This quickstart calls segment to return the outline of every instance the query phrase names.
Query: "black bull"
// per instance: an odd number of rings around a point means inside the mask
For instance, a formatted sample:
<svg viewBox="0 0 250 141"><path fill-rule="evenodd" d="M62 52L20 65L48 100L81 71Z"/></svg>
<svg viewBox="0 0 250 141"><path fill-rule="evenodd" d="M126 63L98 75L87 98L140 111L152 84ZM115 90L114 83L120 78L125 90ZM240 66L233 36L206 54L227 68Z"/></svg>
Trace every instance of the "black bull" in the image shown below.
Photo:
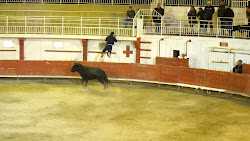
<svg viewBox="0 0 250 141"><path fill-rule="evenodd" d="M87 67L78 63L74 63L72 67L71 72L75 72L77 71L80 75L82 78L82 84L85 81L86 82L85 85L87 87L88 80L92 80L96 79L104 85L104 88L108 87L108 83L109 85L110 83L105 72L100 68L98 67Z"/></svg>

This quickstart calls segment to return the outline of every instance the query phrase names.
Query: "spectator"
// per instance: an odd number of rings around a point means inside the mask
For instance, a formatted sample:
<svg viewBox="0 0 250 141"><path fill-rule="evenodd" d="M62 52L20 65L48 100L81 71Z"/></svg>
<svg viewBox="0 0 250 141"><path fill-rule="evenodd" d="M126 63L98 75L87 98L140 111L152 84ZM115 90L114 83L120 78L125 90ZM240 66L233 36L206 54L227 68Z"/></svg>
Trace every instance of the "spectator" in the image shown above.
<svg viewBox="0 0 250 141"><path fill-rule="evenodd" d="M127 15L125 16L127 16L124 21L124 26L127 27L128 21L132 26L133 24L133 19L135 15L135 11L133 9L132 11L132 6L129 6L129 10L127 11Z"/></svg>
<svg viewBox="0 0 250 141"><path fill-rule="evenodd" d="M188 17L190 26L192 29L193 32L193 28L194 24L198 23L197 22L196 19L197 13L194 7L195 6L191 6L189 12L188 13Z"/></svg>
<svg viewBox="0 0 250 141"><path fill-rule="evenodd" d="M224 12L224 14L225 20L224 18L225 24L225 28L229 30L229 36L232 36L232 27L234 14L233 10L228 6L230 5L226 5L225 8L226 8Z"/></svg>
<svg viewBox="0 0 250 141"><path fill-rule="evenodd" d="M225 4L224 0L222 0L220 3L220 5L218 11L218 17L220 20L221 28L224 28L224 18L222 18L226 15L224 15L225 7L226 4Z"/></svg>
<svg viewBox="0 0 250 141"><path fill-rule="evenodd" d="M205 21L204 23L205 17L205 15L203 14L205 14L202 8L199 8L197 15L198 19L199 17L200 23L200 28L203 29L204 29L204 25Z"/></svg>
<svg viewBox="0 0 250 141"><path fill-rule="evenodd" d="M248 24L250 27L250 5L248 5L246 12L246 16L248 19Z"/></svg>
<svg viewBox="0 0 250 141"><path fill-rule="evenodd" d="M161 17L157 16L153 16L154 21L153 19L153 21L157 27L156 28L156 32L159 33L160 31L159 25L160 27L161 25ZM164 10L165 9L161 8L160 3L158 3L156 8L154 10L158 12L161 16L164 16ZM154 12L153 15L155 15Z"/></svg>
<svg viewBox="0 0 250 141"><path fill-rule="evenodd" d="M212 6L210 1L207 2L208 6L206 6L204 11L205 19L206 20L207 20L205 23L205 28L207 29L209 23L210 29L210 33L214 32L213 31L213 24L212 20L214 12L214 7Z"/></svg>
<svg viewBox="0 0 250 141"><path fill-rule="evenodd" d="M114 35L114 32L111 32L110 36L109 36L104 40L107 42L106 45L101 54L101 59L103 57L105 52L108 51L108 52L107 56L110 57L111 55L112 49L112 45L114 45L114 42L118 42L117 41Z"/></svg>
<svg viewBox="0 0 250 141"><path fill-rule="evenodd" d="M237 65L233 68L233 72L236 73L242 73L242 60L238 60Z"/></svg>

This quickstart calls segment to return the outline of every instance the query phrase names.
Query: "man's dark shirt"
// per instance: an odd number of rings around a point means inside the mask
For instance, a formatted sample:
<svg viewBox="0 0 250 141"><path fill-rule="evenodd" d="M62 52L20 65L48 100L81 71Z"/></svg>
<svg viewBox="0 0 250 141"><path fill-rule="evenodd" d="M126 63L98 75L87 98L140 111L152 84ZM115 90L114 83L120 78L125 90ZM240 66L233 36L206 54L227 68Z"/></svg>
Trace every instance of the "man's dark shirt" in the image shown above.
<svg viewBox="0 0 250 141"><path fill-rule="evenodd" d="M205 20L205 15L203 14L205 14L203 10L202 12L198 12L197 15L198 17L199 15L199 20Z"/></svg>
<svg viewBox="0 0 250 141"><path fill-rule="evenodd" d="M206 6L204 11L205 19L206 20L212 20L212 19L214 12L214 7L212 6Z"/></svg>
<svg viewBox="0 0 250 141"><path fill-rule="evenodd" d="M224 6L220 5L218 11L218 17L224 17L225 5Z"/></svg>
<svg viewBox="0 0 250 141"><path fill-rule="evenodd" d="M228 9L225 9L224 13L224 17L231 17L229 18L225 18L225 21L233 21L232 17L233 18L234 17L234 13L231 8L226 8Z"/></svg>
<svg viewBox="0 0 250 141"><path fill-rule="evenodd" d="M116 38L112 36L108 36L105 41L107 41L107 44L111 44L114 45L114 42L117 42Z"/></svg>
<svg viewBox="0 0 250 141"><path fill-rule="evenodd" d="M156 11L162 15L160 16L164 16L164 9L160 7L161 8L155 8Z"/></svg>
<svg viewBox="0 0 250 141"><path fill-rule="evenodd" d="M246 15L249 20L250 18L250 11L246 10Z"/></svg>
<svg viewBox="0 0 250 141"><path fill-rule="evenodd" d="M196 16L197 16L196 10L190 10L188 13L188 18L190 21L189 22L193 21L191 22L193 23L198 22L194 20L196 20Z"/></svg>
<svg viewBox="0 0 250 141"><path fill-rule="evenodd" d="M241 66L237 65L233 68L233 72L236 73L242 73L242 64ZM237 72L235 70L236 68Z"/></svg>
<svg viewBox="0 0 250 141"><path fill-rule="evenodd" d="M132 18L134 18L135 14L135 11L133 10L129 11L128 9L127 13L127 17Z"/></svg>
<svg viewBox="0 0 250 141"><path fill-rule="evenodd" d="M160 7L161 8L157 8L153 9L156 10L160 15L161 13L161 16L164 16L164 9ZM155 19L154 22L159 23L161 23L161 17L159 17L159 20L158 17L154 16L153 19Z"/></svg>

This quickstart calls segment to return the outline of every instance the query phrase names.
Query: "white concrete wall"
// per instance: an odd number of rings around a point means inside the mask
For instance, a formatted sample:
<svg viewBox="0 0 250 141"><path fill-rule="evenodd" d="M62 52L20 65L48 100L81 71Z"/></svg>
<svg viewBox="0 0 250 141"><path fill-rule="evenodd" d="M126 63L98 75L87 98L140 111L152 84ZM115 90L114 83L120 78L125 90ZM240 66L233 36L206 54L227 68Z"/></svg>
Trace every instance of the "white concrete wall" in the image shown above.
<svg viewBox="0 0 250 141"><path fill-rule="evenodd" d="M250 40L240 39L225 38L195 37L190 37L170 36L144 35L141 37L141 41L152 42L140 44L142 49L149 49L152 51L141 51L141 57L151 57L151 59L141 59L141 64L155 64L155 59L157 56L164 57L173 57L173 50L179 50L181 54L185 54L185 44L187 40L191 40L191 42L187 43L189 61L190 67L194 68L207 69L226 71L231 71L232 68L237 60L242 59L244 63L250 64ZM25 60L56 60L67 61L74 60L83 61L83 49L81 39L38 39L26 38L24 41L24 52ZM106 55L102 58L100 57L100 53L88 53L88 61L104 62L135 63L136 61L136 50L134 46L133 41L123 40L118 40L119 41L115 43L112 51L116 53L111 55L110 59ZM0 38L0 50L9 49L14 49L18 51L14 52L0 52L0 60L19 60L19 43L18 38ZM239 52L248 53L248 55L233 53L230 54L226 53L213 53L209 52L208 47L218 47L221 42L227 42L230 48L231 47L249 51L237 51ZM101 52L105 45L104 39L95 39L91 40L88 40L88 51ZM3 40L11 40L15 43L13 48L3 48ZM63 48L53 48L53 42L56 41L63 42ZM45 50L79 51L82 53L56 52L45 52ZM126 50L126 45L130 45L130 50L134 52L127 57L125 56L127 55L122 52ZM159 56L159 40L164 37L164 41L160 41L160 45L161 47ZM226 62L230 63L214 63L211 61ZM228 51L226 50L222 50L223 52Z"/></svg>
<svg viewBox="0 0 250 141"><path fill-rule="evenodd" d="M24 44L24 60L60 60L65 61L76 60L81 61L83 60L82 47L83 49L82 45L81 40L77 40L67 39L68 40L62 39L25 39ZM63 47L61 48L54 48L53 43L54 45L54 41L59 42L63 42ZM81 53L69 52L47 52L44 50L50 50L69 51L81 51Z"/></svg>
<svg viewBox="0 0 250 141"><path fill-rule="evenodd" d="M17 50L15 51L0 51L0 60L19 60L19 40L16 38L0 38L0 50ZM4 41L12 41L13 43L13 47L11 48L7 47L9 48L4 47Z"/></svg>
<svg viewBox="0 0 250 141"><path fill-rule="evenodd" d="M242 59L244 64L245 63L250 64L250 55L237 54L233 53L230 54L226 53L210 53L208 47L219 47L221 41L222 42L228 42L228 46L232 48L236 48L245 50L249 50L247 51L237 51L239 52L250 53L250 40L235 39L227 38L192 37L167 36L156 36L144 35L141 40L147 41L151 41L152 43L152 58L155 58L155 56L158 56L159 46L159 40L164 37L164 41L161 41L161 52L160 57L173 57L173 50L180 50L180 54L185 54L185 44L189 39L192 41L187 43L189 62L190 67L194 68L207 69L226 71L230 71L237 60ZM142 63L150 64L155 61L153 60L146 60L148 61ZM225 62L230 62L228 63L212 63L212 61ZM221 51L227 51L225 49Z"/></svg>
<svg viewBox="0 0 250 141"><path fill-rule="evenodd" d="M117 54L112 54L110 58L105 54L103 58L101 58L101 54L99 53L88 53L88 61L106 62L114 62L131 63L135 63L136 55L136 50L134 46L132 41L118 41L117 43L116 41L112 48L112 52L116 53ZM105 45L105 41L103 40L89 40L88 43L88 51L100 52L104 49ZM126 50L126 46L128 45L130 46L130 50L133 51L133 54L130 54L129 57L127 57L125 56L127 55L122 52Z"/></svg>

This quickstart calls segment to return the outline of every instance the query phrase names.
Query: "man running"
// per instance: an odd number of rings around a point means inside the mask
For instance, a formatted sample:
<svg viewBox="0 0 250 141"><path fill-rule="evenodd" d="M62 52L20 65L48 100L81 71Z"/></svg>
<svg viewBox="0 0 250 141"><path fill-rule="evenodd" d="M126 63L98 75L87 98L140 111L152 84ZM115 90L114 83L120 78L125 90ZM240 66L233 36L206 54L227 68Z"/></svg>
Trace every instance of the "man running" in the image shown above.
<svg viewBox="0 0 250 141"><path fill-rule="evenodd" d="M107 43L101 54L101 59L103 57L105 52L108 51L108 52L107 56L110 57L111 56L112 46L113 44L114 46L114 42L117 42L116 38L114 36L114 32L111 32L110 36L107 37L105 41L107 42Z"/></svg>

